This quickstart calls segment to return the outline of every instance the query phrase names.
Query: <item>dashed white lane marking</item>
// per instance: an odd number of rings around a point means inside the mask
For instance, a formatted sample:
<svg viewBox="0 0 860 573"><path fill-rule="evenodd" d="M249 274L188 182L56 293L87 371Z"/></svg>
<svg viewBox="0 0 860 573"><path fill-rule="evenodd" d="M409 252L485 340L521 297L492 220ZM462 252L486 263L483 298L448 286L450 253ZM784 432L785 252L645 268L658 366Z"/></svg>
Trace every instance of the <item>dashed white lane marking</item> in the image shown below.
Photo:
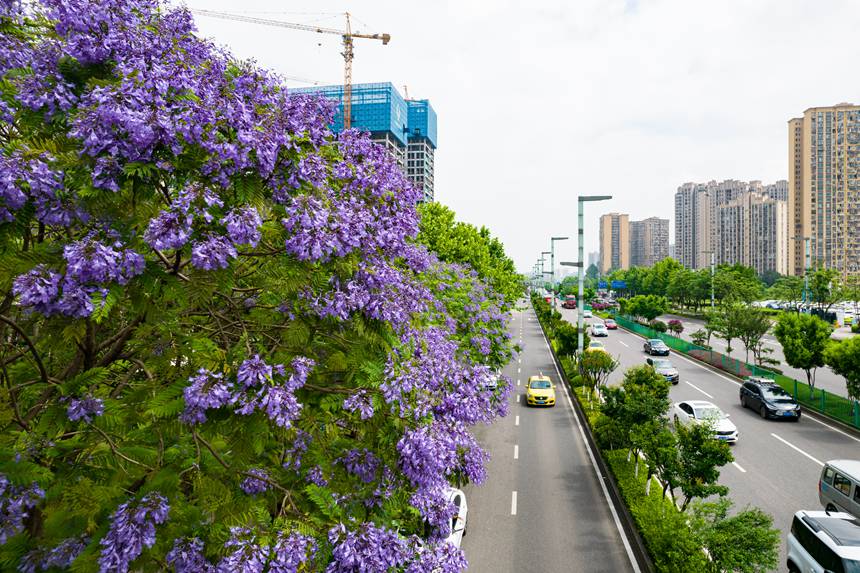
<svg viewBox="0 0 860 573"><path fill-rule="evenodd" d="M814 462L820 466L824 466L824 463L807 453L801 449L775 434L771 432L771 436L775 438L796 451Z"/></svg>
<svg viewBox="0 0 860 573"><path fill-rule="evenodd" d="M518 364L521 364L522 362L521 358L519 359L518 360Z"/></svg>
<svg viewBox="0 0 860 573"><path fill-rule="evenodd" d="M732 464L734 466L741 472L746 474L746 470L739 465L738 463L733 461Z"/></svg>
<svg viewBox="0 0 860 573"><path fill-rule="evenodd" d="M518 367L517 372L519 375L521 372L521 368Z"/></svg>
<svg viewBox="0 0 860 573"><path fill-rule="evenodd" d="M520 401L520 396L518 393L516 397L516 402L519 403Z"/></svg>
<svg viewBox="0 0 860 573"><path fill-rule="evenodd" d="M517 381L517 386L520 386L521 385L521 381L519 378Z"/></svg>
<svg viewBox="0 0 860 573"><path fill-rule="evenodd" d="M629 348L629 345L626 343L620 340L618 342L624 346Z"/></svg>
<svg viewBox="0 0 860 573"><path fill-rule="evenodd" d="M519 456L518 445L515 445L514 448L514 457L515 461Z"/></svg>
<svg viewBox="0 0 860 573"><path fill-rule="evenodd" d="M703 390L697 386L688 381L684 382L709 398L713 399L713 396Z"/></svg>
<svg viewBox="0 0 860 573"><path fill-rule="evenodd" d="M518 414L516 417L515 415L515 426L519 426L519 424L520 418Z"/></svg>
<svg viewBox="0 0 860 573"><path fill-rule="evenodd" d="M516 515L517 513L517 491L512 491L511 504L511 515Z"/></svg>

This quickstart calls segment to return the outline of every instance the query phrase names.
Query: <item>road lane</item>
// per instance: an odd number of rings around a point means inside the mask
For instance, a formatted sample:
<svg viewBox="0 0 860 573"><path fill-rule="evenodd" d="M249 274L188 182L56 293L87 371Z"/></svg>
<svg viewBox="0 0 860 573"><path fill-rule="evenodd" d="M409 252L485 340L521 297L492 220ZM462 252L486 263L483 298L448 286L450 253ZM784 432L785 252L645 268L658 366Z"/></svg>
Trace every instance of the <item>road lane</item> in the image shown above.
<svg viewBox="0 0 860 573"><path fill-rule="evenodd" d="M582 439L577 433L574 413L568 402L533 311L515 312L511 327L517 342L522 331L523 353L503 371L514 381L509 415L490 426L479 427L476 431L479 440L491 455L486 483L478 487L469 486L465 488L469 505L469 518L463 547L470 564L469 571L493 573L539 571L579 571L610 572L634 570ZM556 385L557 405L553 408L528 408L523 398L527 377L539 373L549 376ZM523 384L516 386L518 378Z"/></svg>
<svg viewBox="0 0 860 573"><path fill-rule="evenodd" d="M670 399L674 402L691 399L712 401L728 414L739 430L739 442L732 448L736 464L726 466L721 470L720 482L730 488L730 496L739 509L747 505L757 506L773 516L775 526L784 532L788 529L793 514L800 509L818 509L817 484L822 462L841 458L860 459L860 438L804 415L798 423L785 420L763 420L757 412L741 407L739 400L739 381L717 372L673 351L670 359L679 371L680 383L670 389ZM609 383L619 384L626 368L645 363L647 356L642 349L644 339L620 328L601 339L609 352L622 363L612 376ZM783 533L779 571L785 570L785 537ZM563 311L564 318L575 323L575 311Z"/></svg>

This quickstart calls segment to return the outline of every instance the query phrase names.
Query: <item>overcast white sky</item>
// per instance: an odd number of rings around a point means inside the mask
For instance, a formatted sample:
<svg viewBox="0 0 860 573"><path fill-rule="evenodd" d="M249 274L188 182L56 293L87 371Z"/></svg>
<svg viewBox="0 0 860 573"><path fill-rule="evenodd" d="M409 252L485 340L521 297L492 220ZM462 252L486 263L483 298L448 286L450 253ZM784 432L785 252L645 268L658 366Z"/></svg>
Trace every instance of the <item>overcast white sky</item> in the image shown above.
<svg viewBox="0 0 860 573"><path fill-rule="evenodd" d="M407 84L410 97L430 99L438 115L439 138L436 159L436 199L454 209L461 220L486 226L504 242L521 271L529 271L553 235L569 235L572 240L559 244L557 261L576 259L576 195L611 194L613 201L588 205L586 216L586 253L597 249L598 216L608 211L628 212L633 220L656 215L674 220L674 191L683 182L733 178L768 182L787 178L787 120L814 106L860 101L860 44L857 40L860 1L850 0L416 0L185 0L187 6L341 28L347 9L358 19L355 30L391 33L392 42L356 41L354 83L390 81L401 90ZM283 75L335 84L343 83L340 38L265 26L217 20L201 16L196 18L201 34L229 47L239 58L252 58Z"/></svg>

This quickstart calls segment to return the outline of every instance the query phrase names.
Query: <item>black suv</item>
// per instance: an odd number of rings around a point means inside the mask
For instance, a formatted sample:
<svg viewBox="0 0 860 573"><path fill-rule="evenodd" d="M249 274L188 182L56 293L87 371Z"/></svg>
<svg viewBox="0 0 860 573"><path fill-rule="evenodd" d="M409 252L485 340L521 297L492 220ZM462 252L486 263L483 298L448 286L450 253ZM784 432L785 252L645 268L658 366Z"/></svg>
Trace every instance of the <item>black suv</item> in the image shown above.
<svg viewBox="0 0 860 573"><path fill-rule="evenodd" d="M750 408L759 413L762 418L788 419L797 422L801 416L801 408L793 397L773 381L765 378L749 377L742 385L739 392L741 406Z"/></svg>

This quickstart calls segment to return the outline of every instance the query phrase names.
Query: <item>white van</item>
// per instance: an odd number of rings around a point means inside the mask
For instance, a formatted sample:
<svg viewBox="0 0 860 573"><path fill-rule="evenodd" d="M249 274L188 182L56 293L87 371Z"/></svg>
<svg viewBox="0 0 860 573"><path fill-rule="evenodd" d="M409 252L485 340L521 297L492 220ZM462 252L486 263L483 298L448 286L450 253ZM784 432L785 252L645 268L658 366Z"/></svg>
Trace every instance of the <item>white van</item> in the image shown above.
<svg viewBox="0 0 860 573"><path fill-rule="evenodd" d="M854 460L831 460L826 463L822 471L819 481L819 500L822 506L828 511L840 511L849 513L860 519L860 461Z"/></svg>

